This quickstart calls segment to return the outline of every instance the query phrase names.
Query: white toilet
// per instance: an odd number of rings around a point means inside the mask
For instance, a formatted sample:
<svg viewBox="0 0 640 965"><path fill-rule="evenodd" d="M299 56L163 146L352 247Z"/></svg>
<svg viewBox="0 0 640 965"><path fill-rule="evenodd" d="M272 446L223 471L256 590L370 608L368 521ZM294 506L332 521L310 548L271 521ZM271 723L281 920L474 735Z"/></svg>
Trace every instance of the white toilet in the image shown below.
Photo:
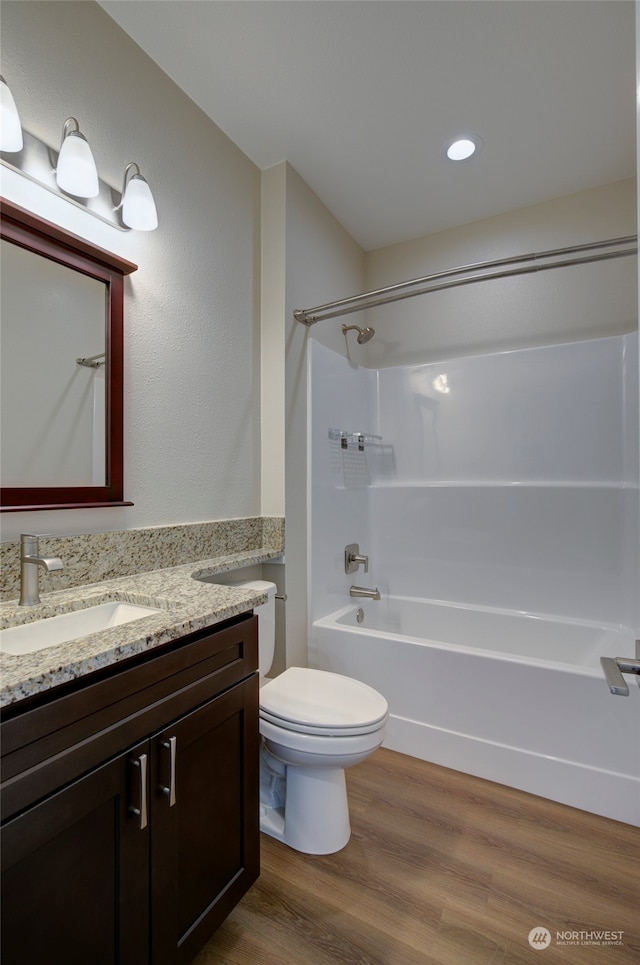
<svg viewBox="0 0 640 965"><path fill-rule="evenodd" d="M261 745L260 778L260 829L299 851L310 854L330 854L347 845L351 832L344 769L363 761L383 743L388 715L387 701L374 689L363 683L341 675L313 669L292 667L273 680L263 680L273 661L275 638L275 584L263 581L248 581L231 584L259 590L267 594L268 603L256 608L259 624L260 721Z"/></svg>

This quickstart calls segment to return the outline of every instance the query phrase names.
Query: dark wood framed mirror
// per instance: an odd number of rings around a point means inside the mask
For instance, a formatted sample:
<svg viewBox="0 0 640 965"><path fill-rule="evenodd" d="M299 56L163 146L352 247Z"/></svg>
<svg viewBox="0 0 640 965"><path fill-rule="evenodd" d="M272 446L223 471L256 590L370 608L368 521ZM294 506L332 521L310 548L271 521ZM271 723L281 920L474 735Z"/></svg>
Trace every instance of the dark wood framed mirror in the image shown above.
<svg viewBox="0 0 640 965"><path fill-rule="evenodd" d="M2 484L0 488L0 512L133 505L123 499L123 353L124 277L137 269L136 265L62 229L5 199L0 199L0 233L2 248L2 355L3 359L2 418Z"/></svg>

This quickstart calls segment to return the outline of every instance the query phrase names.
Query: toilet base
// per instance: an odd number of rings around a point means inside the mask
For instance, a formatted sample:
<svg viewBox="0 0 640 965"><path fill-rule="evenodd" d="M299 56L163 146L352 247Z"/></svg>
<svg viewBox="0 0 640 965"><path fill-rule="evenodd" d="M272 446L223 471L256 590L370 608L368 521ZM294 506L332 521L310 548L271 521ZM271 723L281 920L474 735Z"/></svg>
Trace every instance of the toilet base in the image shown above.
<svg viewBox="0 0 640 965"><path fill-rule="evenodd" d="M343 768L293 765L286 768L284 799L284 807L277 805L273 795L268 793L266 784L261 786L260 817L260 830L300 852L310 854L329 854L337 852L346 846L351 834L345 776Z"/></svg>

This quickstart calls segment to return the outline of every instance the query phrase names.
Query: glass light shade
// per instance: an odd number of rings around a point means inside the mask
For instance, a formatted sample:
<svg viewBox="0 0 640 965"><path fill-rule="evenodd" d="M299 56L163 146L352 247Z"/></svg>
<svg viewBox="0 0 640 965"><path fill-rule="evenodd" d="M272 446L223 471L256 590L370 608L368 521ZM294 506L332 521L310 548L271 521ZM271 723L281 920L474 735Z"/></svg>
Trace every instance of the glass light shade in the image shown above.
<svg viewBox="0 0 640 965"><path fill-rule="evenodd" d="M64 139L61 146L56 169L56 180L59 187L64 191L76 197L89 198L97 196L99 192L99 184L96 166L90 147L85 137L78 131L71 131Z"/></svg>
<svg viewBox="0 0 640 965"><path fill-rule="evenodd" d="M122 203L122 220L129 228L145 231L154 230L158 225L158 220L156 208L152 193L146 180L140 175L133 175L127 183Z"/></svg>
<svg viewBox="0 0 640 965"><path fill-rule="evenodd" d="M23 135L18 111L11 91L3 78L0 78L0 150L7 152L20 152L23 147Z"/></svg>

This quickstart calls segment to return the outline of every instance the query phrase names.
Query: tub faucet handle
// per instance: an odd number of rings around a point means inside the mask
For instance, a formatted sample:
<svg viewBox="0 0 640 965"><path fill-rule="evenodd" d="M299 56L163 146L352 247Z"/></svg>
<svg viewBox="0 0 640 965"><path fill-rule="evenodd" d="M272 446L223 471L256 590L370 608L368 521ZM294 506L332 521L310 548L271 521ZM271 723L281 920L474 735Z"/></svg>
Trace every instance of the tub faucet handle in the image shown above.
<svg viewBox="0 0 640 965"><path fill-rule="evenodd" d="M640 675L640 640L636 640L636 659L624 657L617 657L613 658L605 657L600 657L600 662L604 672L611 693L615 695L625 696L629 696L629 688L622 675L624 673Z"/></svg>
<svg viewBox="0 0 640 965"><path fill-rule="evenodd" d="M345 546L345 574L351 574L357 571L360 565L364 565L364 572L368 574L368 564L369 560L368 556L360 554L359 545L356 543Z"/></svg>

